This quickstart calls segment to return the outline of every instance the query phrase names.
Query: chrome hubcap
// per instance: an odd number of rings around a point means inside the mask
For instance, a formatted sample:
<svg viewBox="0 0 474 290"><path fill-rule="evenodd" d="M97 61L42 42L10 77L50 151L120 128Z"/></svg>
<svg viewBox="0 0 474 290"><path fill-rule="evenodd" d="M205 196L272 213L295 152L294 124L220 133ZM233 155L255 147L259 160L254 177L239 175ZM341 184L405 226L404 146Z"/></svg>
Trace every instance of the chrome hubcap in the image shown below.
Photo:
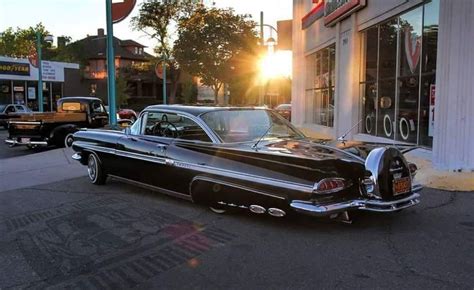
<svg viewBox="0 0 474 290"><path fill-rule="evenodd" d="M96 160L93 155L90 155L88 161L88 173L89 177L92 181L95 180L97 172L97 165Z"/></svg>

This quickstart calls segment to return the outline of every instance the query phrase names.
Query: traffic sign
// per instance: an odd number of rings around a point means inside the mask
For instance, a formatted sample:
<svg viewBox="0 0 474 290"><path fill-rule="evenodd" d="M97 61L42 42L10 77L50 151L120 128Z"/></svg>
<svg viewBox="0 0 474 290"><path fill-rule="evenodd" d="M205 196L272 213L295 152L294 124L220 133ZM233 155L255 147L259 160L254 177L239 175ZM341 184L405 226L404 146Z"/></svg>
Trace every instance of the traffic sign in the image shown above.
<svg viewBox="0 0 474 290"><path fill-rule="evenodd" d="M136 0L114 0L112 4L112 19L113 23L117 23L125 19L132 11L136 3Z"/></svg>

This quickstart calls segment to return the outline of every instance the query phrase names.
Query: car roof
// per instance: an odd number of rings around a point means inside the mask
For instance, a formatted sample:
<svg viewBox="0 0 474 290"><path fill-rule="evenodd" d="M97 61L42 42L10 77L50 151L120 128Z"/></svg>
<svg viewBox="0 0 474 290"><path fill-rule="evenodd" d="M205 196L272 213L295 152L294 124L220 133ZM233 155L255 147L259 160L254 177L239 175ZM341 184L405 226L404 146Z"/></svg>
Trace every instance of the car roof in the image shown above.
<svg viewBox="0 0 474 290"><path fill-rule="evenodd" d="M263 107L241 107L207 106L197 106L175 105L153 105L148 107L143 111L152 110L163 110L163 109L186 113L196 116L202 115L202 114L215 111L232 110L247 110L262 109L266 109Z"/></svg>
<svg viewBox="0 0 474 290"><path fill-rule="evenodd" d="M67 96L69 97L64 97L59 99L59 101L75 100L92 101L97 100L101 101L101 99L96 97L82 96Z"/></svg>

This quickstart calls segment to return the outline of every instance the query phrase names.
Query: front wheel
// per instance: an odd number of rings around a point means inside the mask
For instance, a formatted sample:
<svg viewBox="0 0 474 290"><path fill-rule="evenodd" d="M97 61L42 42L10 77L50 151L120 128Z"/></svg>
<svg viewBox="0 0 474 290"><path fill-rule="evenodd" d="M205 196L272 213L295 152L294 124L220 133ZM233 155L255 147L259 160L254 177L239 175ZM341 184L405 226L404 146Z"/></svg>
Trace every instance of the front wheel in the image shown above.
<svg viewBox="0 0 474 290"><path fill-rule="evenodd" d="M103 167L98 157L94 154L90 154L88 158L87 168L88 174L90 180L93 184L100 185L105 184L105 183L107 176L104 171Z"/></svg>
<svg viewBox="0 0 474 290"><path fill-rule="evenodd" d="M66 148L70 148L72 145L74 141L73 134L74 136L74 133L70 133L66 135L64 141L64 145Z"/></svg>

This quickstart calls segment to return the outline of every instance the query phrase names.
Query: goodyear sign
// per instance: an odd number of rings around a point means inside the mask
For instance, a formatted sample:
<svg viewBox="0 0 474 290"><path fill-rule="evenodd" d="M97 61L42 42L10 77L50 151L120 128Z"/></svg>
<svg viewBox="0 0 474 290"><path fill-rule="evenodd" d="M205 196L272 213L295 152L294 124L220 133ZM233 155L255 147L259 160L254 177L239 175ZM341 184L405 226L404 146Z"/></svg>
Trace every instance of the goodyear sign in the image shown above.
<svg viewBox="0 0 474 290"><path fill-rule="evenodd" d="M12 75L29 76L30 74L30 68L29 64L25 63L12 62L6 61L0 61L0 74L8 75Z"/></svg>

